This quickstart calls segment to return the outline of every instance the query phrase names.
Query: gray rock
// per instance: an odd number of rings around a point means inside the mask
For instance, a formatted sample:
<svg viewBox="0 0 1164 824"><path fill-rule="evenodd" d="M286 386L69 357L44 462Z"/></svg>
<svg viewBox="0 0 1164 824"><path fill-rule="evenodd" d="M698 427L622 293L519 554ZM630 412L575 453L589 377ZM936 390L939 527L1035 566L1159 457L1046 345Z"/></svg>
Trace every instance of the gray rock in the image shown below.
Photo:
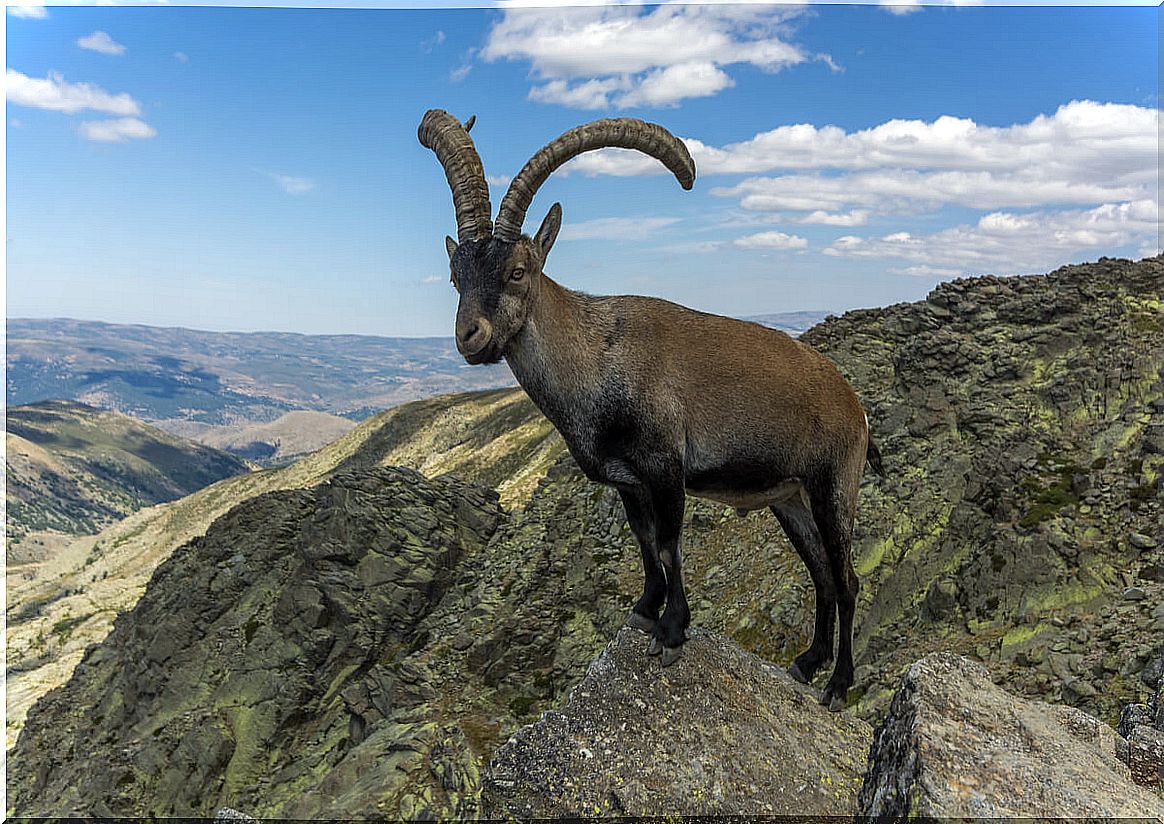
<svg viewBox="0 0 1164 824"><path fill-rule="evenodd" d="M1158 546L1158 542L1153 537L1139 533L1133 532L1128 535L1128 540L1131 545L1142 550L1149 550L1154 549Z"/></svg>
<svg viewBox="0 0 1164 824"><path fill-rule="evenodd" d="M1122 596L1125 601L1142 601L1147 597L1147 593L1143 588L1136 586L1126 587Z"/></svg>
<svg viewBox="0 0 1164 824"><path fill-rule="evenodd" d="M497 751L484 780L482 797L487 818L679 815L853 815L872 729L848 713L830 714L809 689L796 683L783 671L742 650L720 635L693 628L680 661L665 669L645 654L646 637L626 627L593 663L561 712L546 712L537 723L523 728Z"/></svg>
<svg viewBox="0 0 1164 824"><path fill-rule="evenodd" d="M1128 740L1128 763L1133 780L1138 784L1160 790L1164 790L1164 732L1146 724L1141 724L1136 726Z"/></svg>
<svg viewBox="0 0 1164 824"><path fill-rule="evenodd" d="M940 653L923 658L908 670L871 748L869 771L859 798L860 816L954 817L996 817L1163 816L1164 801L1131 782L1128 767L1116 758L1118 736L1109 727L1078 710L1015 698L993 684L985 667L955 655Z"/></svg>

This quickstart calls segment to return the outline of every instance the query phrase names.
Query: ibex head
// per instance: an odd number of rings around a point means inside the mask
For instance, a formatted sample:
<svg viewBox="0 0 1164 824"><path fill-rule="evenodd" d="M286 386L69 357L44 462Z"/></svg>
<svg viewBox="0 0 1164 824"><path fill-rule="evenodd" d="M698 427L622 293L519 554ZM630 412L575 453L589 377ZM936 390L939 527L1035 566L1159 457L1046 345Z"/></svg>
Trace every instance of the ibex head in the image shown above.
<svg viewBox="0 0 1164 824"><path fill-rule="evenodd" d="M427 111L417 132L421 143L435 152L445 171L452 192L457 222L458 240L446 237L452 281L460 295L455 330L457 349L470 364L497 362L504 356L507 346L524 325L538 293L543 267L561 224L561 204L553 204L535 236L522 235L524 217L538 189L554 170L582 152L605 147L637 149L662 161L686 190L693 187L695 166L684 144L659 125L630 118L596 120L569 130L537 152L513 180L500 205L495 227L491 219L491 206L483 166L468 133L475 119L471 118L465 125L441 109Z"/></svg>

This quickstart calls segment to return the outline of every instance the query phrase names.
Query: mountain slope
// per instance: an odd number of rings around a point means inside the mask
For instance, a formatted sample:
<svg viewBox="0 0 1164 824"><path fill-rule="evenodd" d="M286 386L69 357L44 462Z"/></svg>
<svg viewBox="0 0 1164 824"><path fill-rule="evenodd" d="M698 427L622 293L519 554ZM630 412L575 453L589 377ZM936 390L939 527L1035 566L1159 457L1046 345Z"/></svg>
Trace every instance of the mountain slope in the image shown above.
<svg viewBox="0 0 1164 824"><path fill-rule="evenodd" d="M47 401L8 409L6 423L6 513L7 559L10 564L36 559L32 547L23 545L31 533L42 542L51 538L43 533L62 535L90 534L140 508L180 498L223 478L250 471L241 459L165 432L118 413L106 412L76 402Z"/></svg>
<svg viewBox="0 0 1164 824"><path fill-rule="evenodd" d="M285 468L259 471L228 479L175 502L141 510L96 535L75 539L36 567L7 568L7 747L12 745L28 708L41 694L65 681L86 647L104 638L119 611L133 607L155 567L180 545L203 533L213 521L241 502L267 492L314 486L341 469L390 465L410 465L432 476L450 472L499 488L503 505L512 506L528 498L540 474L564 449L561 439L520 390L508 389L435 398L396 407L367 420L329 446Z"/></svg>
<svg viewBox="0 0 1164 824"><path fill-rule="evenodd" d="M281 466L326 446L357 426L355 421L327 413L303 410L289 412L270 422L229 425L219 425L180 420L163 421L158 425L167 431L231 453L264 466Z"/></svg>

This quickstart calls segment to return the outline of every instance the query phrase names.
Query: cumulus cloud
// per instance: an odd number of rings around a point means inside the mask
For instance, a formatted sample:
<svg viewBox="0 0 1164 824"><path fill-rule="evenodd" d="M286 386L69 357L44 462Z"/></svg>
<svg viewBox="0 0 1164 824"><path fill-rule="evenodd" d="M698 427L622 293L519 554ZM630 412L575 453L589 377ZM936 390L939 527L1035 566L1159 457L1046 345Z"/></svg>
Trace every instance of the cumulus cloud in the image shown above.
<svg viewBox="0 0 1164 824"><path fill-rule="evenodd" d="M1078 257L1147 241L1156 237L1159 215L1158 205L1154 200L1146 199L1123 203L1106 203L1092 209L1080 210L1044 211L1022 214L995 212L985 215L975 224L965 224L920 236L903 230L878 237L863 238L850 235L839 238L824 250L824 254L839 257L851 257L900 259L912 262L914 266L896 270L908 274L924 275L998 271L1007 272L1045 270Z"/></svg>
<svg viewBox="0 0 1164 824"><path fill-rule="evenodd" d="M108 33L98 30L77 40L77 45L85 49L95 51L104 54L117 56L125 53L127 47L114 41Z"/></svg>
<svg viewBox="0 0 1164 824"><path fill-rule="evenodd" d="M828 55L811 55L789 41L788 21L804 11L798 8L751 5L691 5L669 4L651 8L623 5L581 7L509 8L489 32L479 56L486 61L529 61L535 82L528 95L531 100L587 109L673 106L687 98L711 96L735 84L724 67L747 64L769 72L817 59L833 64Z"/></svg>
<svg viewBox="0 0 1164 824"><path fill-rule="evenodd" d="M767 231L738 238L733 241L734 245L745 248L788 249L802 249L807 247L808 243L806 238L777 231Z"/></svg>
<svg viewBox="0 0 1164 824"><path fill-rule="evenodd" d="M501 187L507 186L511 181L511 176L505 175L494 175L486 174L486 180L489 185Z"/></svg>
<svg viewBox="0 0 1164 824"><path fill-rule="evenodd" d="M602 218L563 226L559 238L566 240L597 239L618 240L642 240L657 231L680 221L677 217L637 217Z"/></svg>
<svg viewBox="0 0 1164 824"><path fill-rule="evenodd" d="M120 118L107 120L82 122L79 127L80 134L87 139L102 142L124 142L131 139L146 139L156 136L156 131L153 127L137 118Z"/></svg>
<svg viewBox="0 0 1164 824"><path fill-rule="evenodd" d="M862 209L858 209L845 213L832 213L822 210L817 210L801 218L798 222L806 224L816 224L847 227L864 225L868 222L870 211Z"/></svg>
<svg viewBox="0 0 1164 824"><path fill-rule="evenodd" d="M849 132L836 126L804 124L786 125L762 132L744 141L714 148L693 137L683 139L703 174L757 174L771 171L837 169L858 171L894 167L901 168L1012 173L1035 165L1060 177L1067 171L1089 180L1102 180L1131 173L1144 180L1146 161L1154 159L1157 146L1158 110L1139 106L1079 100L1065 104L1050 115L1040 114L1029 122L1000 127L978 124L973 119L944 116L932 121L894 119L868 129ZM585 154L570 165L572 169L587 173L625 176L666 173L655 161L628 150L612 149Z"/></svg>
<svg viewBox="0 0 1164 824"><path fill-rule="evenodd" d="M32 78L10 68L6 72L6 97L8 102L18 105L69 113L73 113L88 109L123 116L135 116L140 114L140 105L128 94L111 94L96 86L86 83L68 83L59 73L50 72L46 78Z"/></svg>

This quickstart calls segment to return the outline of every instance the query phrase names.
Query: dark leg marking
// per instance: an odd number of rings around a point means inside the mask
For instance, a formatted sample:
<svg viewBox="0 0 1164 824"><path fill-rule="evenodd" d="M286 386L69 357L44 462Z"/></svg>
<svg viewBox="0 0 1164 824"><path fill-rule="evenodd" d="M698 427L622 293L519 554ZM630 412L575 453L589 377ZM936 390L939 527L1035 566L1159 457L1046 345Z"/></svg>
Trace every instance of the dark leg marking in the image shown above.
<svg viewBox="0 0 1164 824"><path fill-rule="evenodd" d="M820 667L832 659L836 610L837 592L833 574L822 538L811 513L799 502L775 504L770 508L808 570L814 586L816 599L814 637L809 649L797 656L788 673L796 680L806 684L810 683Z"/></svg>
<svg viewBox="0 0 1164 824"><path fill-rule="evenodd" d="M667 587L663 569L657 556L656 531L650 500L642 488L633 490L619 489L630 527L640 546L645 577L643 594L634 607L626 622L630 626L648 633L653 631L666 597Z"/></svg>

